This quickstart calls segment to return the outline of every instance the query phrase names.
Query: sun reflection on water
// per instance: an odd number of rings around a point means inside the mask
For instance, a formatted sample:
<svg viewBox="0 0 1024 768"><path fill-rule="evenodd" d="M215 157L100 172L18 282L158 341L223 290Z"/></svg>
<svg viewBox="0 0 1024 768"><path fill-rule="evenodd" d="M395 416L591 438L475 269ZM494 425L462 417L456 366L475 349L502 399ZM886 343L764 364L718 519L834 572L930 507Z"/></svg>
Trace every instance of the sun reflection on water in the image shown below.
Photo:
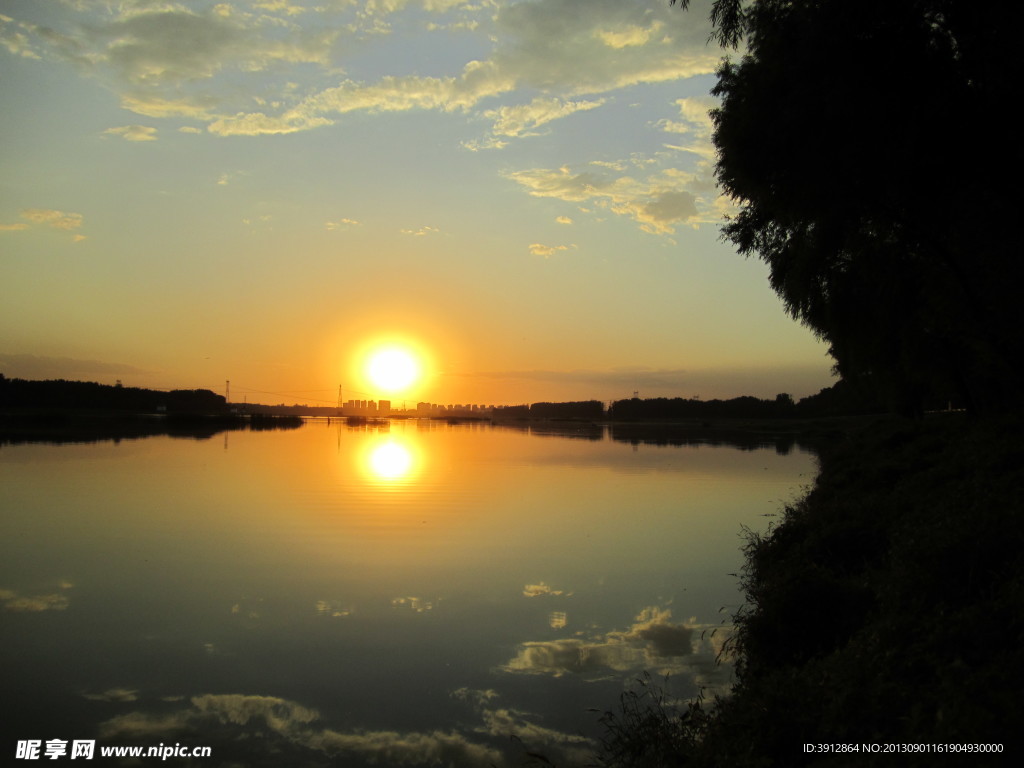
<svg viewBox="0 0 1024 768"><path fill-rule="evenodd" d="M393 436L388 436L380 441L372 443L368 448L365 457L364 466L370 479L382 483L403 483L413 479L417 469L418 459L415 451L411 444Z"/></svg>

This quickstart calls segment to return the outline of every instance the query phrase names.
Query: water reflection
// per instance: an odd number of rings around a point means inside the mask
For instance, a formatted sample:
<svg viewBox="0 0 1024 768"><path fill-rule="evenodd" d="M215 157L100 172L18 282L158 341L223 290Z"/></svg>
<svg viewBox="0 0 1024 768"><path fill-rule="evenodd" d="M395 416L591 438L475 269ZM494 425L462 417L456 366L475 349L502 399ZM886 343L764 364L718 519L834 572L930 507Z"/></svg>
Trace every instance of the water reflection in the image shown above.
<svg viewBox="0 0 1024 768"><path fill-rule="evenodd" d="M588 707L607 708L639 671L671 672L685 695L728 685L729 668L714 665L725 634L720 607L736 603L742 525L756 527L814 464L801 451L735 450L630 430L626 443L605 428L569 428L573 438L493 425L416 421L358 425L334 422L274 433L234 432L227 453L217 441L196 442L157 438L120 445L6 446L0 454L0 647L0 676L11 691L33 691L8 726L15 733L84 734L105 744L176 742L214 745L214 766L492 765L509 768L522 762L508 750L512 733L559 765L582 764L599 728Z"/></svg>
<svg viewBox="0 0 1024 768"><path fill-rule="evenodd" d="M210 416L182 414L162 415L103 415L48 413L44 414L0 415L0 445L90 443L109 441L116 442L164 436L200 440L208 440L216 435L233 431L258 431L293 430L302 426L303 422L299 416L237 415Z"/></svg>
<svg viewBox="0 0 1024 768"><path fill-rule="evenodd" d="M545 752L576 764L591 756L592 740L584 736L541 726L537 715L498 704L499 695L492 690L460 689L451 692L450 700L463 711L463 716L475 723L468 734L455 729L405 730L338 729L327 726L320 711L292 700L274 696L246 694L201 694L162 704L154 702L113 717L99 724L99 739L108 742L158 741L213 745L213 756L229 754L244 759L244 764L255 767L289 765L316 766L342 764L347 766L402 765L444 765L460 768L515 765L505 752L511 733L520 734L521 742L542 746Z"/></svg>
<svg viewBox="0 0 1024 768"><path fill-rule="evenodd" d="M646 606L637 614L628 629L584 634L547 640L521 642L514 657L502 667L506 672L559 677L570 674L587 679L601 679L613 673L647 670L656 670L659 675L671 675L692 681L698 687L716 693L724 693L730 682L732 666L722 652L733 627L725 625L700 624L694 616L683 622L673 622L671 609L659 606ZM563 611L550 614L550 627L561 628L566 625L566 615Z"/></svg>
<svg viewBox="0 0 1024 768"><path fill-rule="evenodd" d="M368 461L371 473L379 480L392 480L406 478L411 472L413 465L413 456L408 447L390 439L388 442L378 445L371 450Z"/></svg>

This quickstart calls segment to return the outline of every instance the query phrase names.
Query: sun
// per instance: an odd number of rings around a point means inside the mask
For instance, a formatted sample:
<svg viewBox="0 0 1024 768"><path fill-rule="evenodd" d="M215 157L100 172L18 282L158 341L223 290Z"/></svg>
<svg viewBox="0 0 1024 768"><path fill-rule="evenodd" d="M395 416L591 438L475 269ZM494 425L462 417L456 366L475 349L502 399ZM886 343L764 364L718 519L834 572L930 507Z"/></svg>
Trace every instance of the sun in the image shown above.
<svg viewBox="0 0 1024 768"><path fill-rule="evenodd" d="M389 393L397 393L407 389L416 383L422 375L421 367L416 357L408 350L397 347L389 347L378 350L371 354L366 363L366 374L370 381L379 389Z"/></svg>

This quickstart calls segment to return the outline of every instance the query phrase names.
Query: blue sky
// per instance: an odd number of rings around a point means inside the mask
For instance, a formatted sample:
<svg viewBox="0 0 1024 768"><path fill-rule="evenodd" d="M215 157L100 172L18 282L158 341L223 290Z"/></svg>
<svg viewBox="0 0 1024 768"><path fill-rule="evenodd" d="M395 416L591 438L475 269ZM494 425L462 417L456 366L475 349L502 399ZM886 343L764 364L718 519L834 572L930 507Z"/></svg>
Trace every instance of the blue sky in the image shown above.
<svg viewBox="0 0 1024 768"><path fill-rule="evenodd" d="M807 395L832 382L825 347L784 314L759 261L742 259L718 235L732 204L715 189L708 109L721 50L709 44L706 1L683 13L663 0L521 0L513 2L438 0L168 2L85 0L0 1L0 163L0 371L9 376L78 378L153 387L210 387L268 402L332 401L339 386L366 392L360 357L381 340L399 340L419 350L428 374L408 396L442 402L498 402L649 396Z"/></svg>

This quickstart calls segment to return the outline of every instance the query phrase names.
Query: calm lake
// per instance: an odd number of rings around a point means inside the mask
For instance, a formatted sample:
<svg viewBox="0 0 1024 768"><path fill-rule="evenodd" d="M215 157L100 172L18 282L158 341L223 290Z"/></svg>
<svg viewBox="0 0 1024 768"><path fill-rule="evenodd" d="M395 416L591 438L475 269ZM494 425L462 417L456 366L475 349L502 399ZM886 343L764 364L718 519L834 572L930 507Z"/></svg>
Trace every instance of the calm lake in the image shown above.
<svg viewBox="0 0 1024 768"><path fill-rule="evenodd" d="M730 668L714 663L731 613L741 601L736 574L742 566L743 525L763 532L774 514L814 479L814 456L803 449L696 444L596 427L574 432L415 420L357 427L336 420L311 422L293 431L228 431L207 439L156 437L116 442L5 445L0 450L0 624L5 751L21 740L95 740L97 747L113 745L211 746L211 758L169 758L165 764L206 766L519 765L525 746L561 764L585 762L600 731L595 710L612 709L625 686L644 671L671 675L678 696L728 686Z"/></svg>

